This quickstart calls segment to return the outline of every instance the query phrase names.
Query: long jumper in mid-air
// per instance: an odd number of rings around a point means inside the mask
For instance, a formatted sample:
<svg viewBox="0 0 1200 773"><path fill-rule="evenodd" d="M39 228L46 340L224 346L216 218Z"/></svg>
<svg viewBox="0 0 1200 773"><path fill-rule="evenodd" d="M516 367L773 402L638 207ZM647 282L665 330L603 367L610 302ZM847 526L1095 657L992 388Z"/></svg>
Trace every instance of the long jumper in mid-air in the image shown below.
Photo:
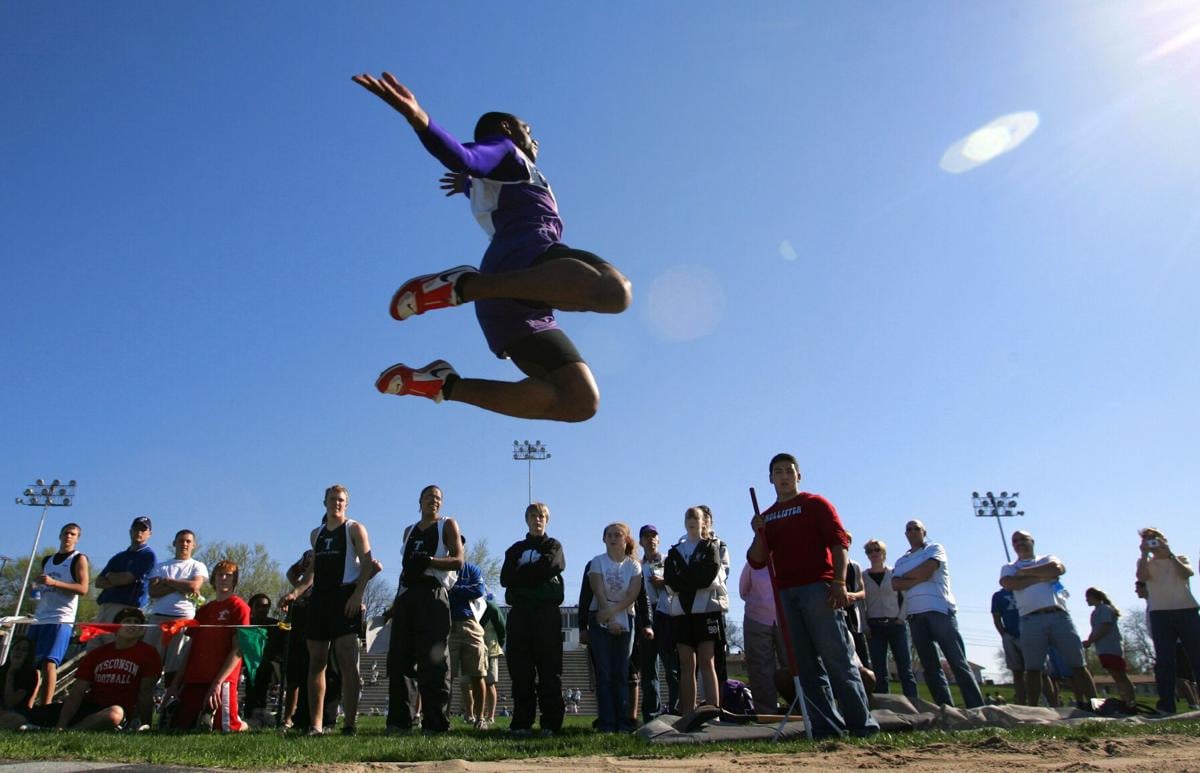
<svg viewBox="0 0 1200 773"><path fill-rule="evenodd" d="M432 310L472 302L490 349L498 356L510 358L527 377L521 381L507 382L460 377L450 364L440 359L418 369L397 363L380 373L375 386L383 394L418 395L440 402L444 399L468 403L491 411L521 418L583 421L593 417L599 405L599 391L590 368L555 320L554 310L620 313L631 305L631 282L616 268L594 254L561 243L562 223L549 183L535 165L539 147L528 124L512 114L488 112L478 120L472 143L462 144L431 120L410 90L387 71L380 78L365 73L352 78L407 118L424 147L451 172L440 180L447 196L462 192L469 198L473 214L492 239L479 267L461 266L407 280L393 296L390 311L397 321Z"/></svg>

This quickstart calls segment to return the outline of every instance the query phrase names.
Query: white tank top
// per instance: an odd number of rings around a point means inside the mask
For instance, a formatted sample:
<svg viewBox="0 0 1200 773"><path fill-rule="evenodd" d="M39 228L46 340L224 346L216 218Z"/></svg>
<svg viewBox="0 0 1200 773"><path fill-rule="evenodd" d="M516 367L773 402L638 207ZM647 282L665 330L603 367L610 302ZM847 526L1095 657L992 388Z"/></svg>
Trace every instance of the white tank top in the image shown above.
<svg viewBox="0 0 1200 773"><path fill-rule="evenodd" d="M75 622L79 595L56 588L45 587L35 612L35 618L41 623L70 623ZM72 567L76 559L81 554L77 551L72 551L60 564L55 564L54 556L48 557L43 566L43 573L59 581L74 584L76 581L72 573Z"/></svg>

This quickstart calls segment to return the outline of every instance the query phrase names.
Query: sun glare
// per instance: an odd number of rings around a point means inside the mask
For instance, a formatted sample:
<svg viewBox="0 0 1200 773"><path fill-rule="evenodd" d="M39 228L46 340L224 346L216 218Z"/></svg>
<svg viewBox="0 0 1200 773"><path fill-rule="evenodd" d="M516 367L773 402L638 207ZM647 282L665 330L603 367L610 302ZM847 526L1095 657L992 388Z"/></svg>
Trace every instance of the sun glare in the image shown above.
<svg viewBox="0 0 1200 773"><path fill-rule="evenodd" d="M641 307L643 320L654 334L662 341L681 342L694 340L712 333L718 326L724 314L726 302L725 294L715 274L707 267L679 265L669 268L652 281L645 299Z"/></svg>
<svg viewBox="0 0 1200 773"><path fill-rule="evenodd" d="M1163 42L1141 57L1141 62L1145 63L1157 60L1171 55L1200 42L1200 21L1196 21L1175 35Z"/></svg>
<svg viewBox="0 0 1200 773"><path fill-rule="evenodd" d="M1031 110L1002 116L977 129L954 143L945 151L940 162L940 168L949 173L958 174L968 171L988 162L1016 148L1032 135L1039 125L1039 115Z"/></svg>

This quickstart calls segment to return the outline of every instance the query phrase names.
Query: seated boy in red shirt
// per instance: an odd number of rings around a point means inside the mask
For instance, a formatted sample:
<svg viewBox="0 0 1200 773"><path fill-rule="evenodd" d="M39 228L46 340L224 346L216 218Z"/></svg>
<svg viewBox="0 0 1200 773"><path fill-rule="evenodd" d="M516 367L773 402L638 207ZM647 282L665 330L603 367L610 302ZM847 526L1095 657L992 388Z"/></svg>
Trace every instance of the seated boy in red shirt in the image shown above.
<svg viewBox="0 0 1200 773"><path fill-rule="evenodd" d="M86 653L76 672L76 679L65 702L36 707L29 712L29 724L35 727L53 726L57 729L111 730L123 723L132 728L148 729L153 712L153 689L161 674L161 659L156 649L143 642L145 616L138 608L126 608L117 613L113 622L124 625L115 632L115 641Z"/></svg>
<svg viewBox="0 0 1200 773"><path fill-rule="evenodd" d="M198 609L195 618L196 626L186 630L192 641L184 663L164 698L164 704L176 698L179 702L169 726L175 729L194 729L201 714L210 711L213 717L212 729L228 732L249 729L238 715L238 684L242 662L241 653L237 644L235 627L221 627L249 625L250 611L246 602L234 594L238 579L238 565L230 560L222 560L212 569L210 581L216 592L215 598Z"/></svg>

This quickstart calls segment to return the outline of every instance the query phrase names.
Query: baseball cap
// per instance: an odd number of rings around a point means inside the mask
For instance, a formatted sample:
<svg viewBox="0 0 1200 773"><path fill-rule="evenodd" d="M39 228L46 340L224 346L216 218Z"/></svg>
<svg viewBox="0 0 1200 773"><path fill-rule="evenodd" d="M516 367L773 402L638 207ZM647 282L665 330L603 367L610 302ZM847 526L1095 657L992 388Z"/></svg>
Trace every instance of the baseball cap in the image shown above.
<svg viewBox="0 0 1200 773"><path fill-rule="evenodd" d="M639 538L647 533L659 534L657 527L651 524L646 524L641 527L639 531Z"/></svg>
<svg viewBox="0 0 1200 773"><path fill-rule="evenodd" d="M134 528L152 530L152 526L151 519L147 516L138 516L132 521L130 529Z"/></svg>

